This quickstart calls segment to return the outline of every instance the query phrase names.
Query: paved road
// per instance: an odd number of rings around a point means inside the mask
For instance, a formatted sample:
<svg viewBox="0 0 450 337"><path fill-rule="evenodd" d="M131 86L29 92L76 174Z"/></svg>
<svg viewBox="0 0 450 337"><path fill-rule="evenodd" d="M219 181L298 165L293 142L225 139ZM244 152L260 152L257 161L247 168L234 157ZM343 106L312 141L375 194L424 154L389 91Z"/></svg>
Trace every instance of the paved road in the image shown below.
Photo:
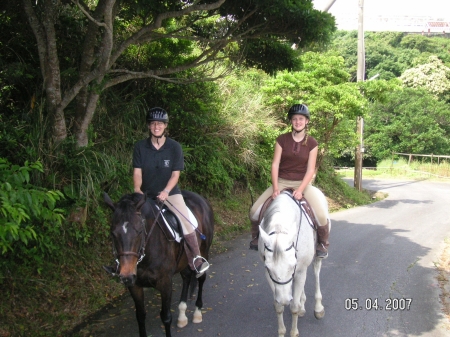
<svg viewBox="0 0 450 337"><path fill-rule="evenodd" d="M326 313L323 320L315 320L313 313L314 277L310 267L306 284L306 315L299 320L300 336L362 337L371 336L423 336L442 337L450 335L450 331L445 329L446 319L441 313L439 298L440 291L433 262L437 260L443 248L444 238L450 236L450 184L421 181L367 180L362 183L365 188L382 191L390 194L385 200L369 205L331 214L332 223L330 257L324 261L321 274L323 301ZM212 268L204 290L204 309L203 322L178 329L173 321L173 336L273 337L277 335L276 317L272 303L272 294L264 275L264 267L256 252L248 250L248 234L236 238L228 243L228 251L211 257ZM113 308L109 309L88 323L77 336L102 337L106 336L137 337L138 333L131 299L127 296ZM150 289L146 294L148 301L147 327L149 336L164 336L159 317L159 303L154 291ZM175 281L173 309L176 313L180 287L178 277ZM403 307L411 299L409 310L385 310L388 304ZM346 310L346 304L350 305L350 299L356 299L362 309ZM373 303L376 298L384 310L366 309L366 304ZM290 327L290 313L287 307L284 316L288 332ZM192 309L193 301L187 305ZM192 319L192 312L187 316Z"/></svg>

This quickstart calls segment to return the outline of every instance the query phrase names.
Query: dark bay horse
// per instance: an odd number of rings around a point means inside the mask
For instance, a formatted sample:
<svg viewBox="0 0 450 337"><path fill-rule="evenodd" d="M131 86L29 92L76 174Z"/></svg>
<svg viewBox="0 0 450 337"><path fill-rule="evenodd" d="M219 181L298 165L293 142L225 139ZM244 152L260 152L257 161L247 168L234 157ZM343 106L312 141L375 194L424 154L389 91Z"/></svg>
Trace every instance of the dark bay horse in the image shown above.
<svg viewBox="0 0 450 337"><path fill-rule="evenodd" d="M127 286L135 304L140 337L147 337L145 322L146 313L143 287L153 287L161 293L161 307L160 316L165 328L166 337L171 337L171 329L172 315L170 309L172 294L172 280L175 273L180 273L183 281L179 310L178 327L184 327L187 323L187 318L185 314L187 297L191 280L196 280L195 276L188 266L187 258L182 244L172 239L156 206L154 201L147 199L141 194L134 193L125 195L115 204L105 192L104 199L106 203L113 211L111 226L111 233L116 256L119 263L117 272L121 281ZM186 203L198 221L198 232L203 233L206 239L199 241L201 255L208 260L214 232L214 220L212 208L207 200L195 193L187 191L181 191ZM198 323L202 321L201 309L203 305L202 298L202 290L206 277L206 273L198 279L198 292L193 322Z"/></svg>

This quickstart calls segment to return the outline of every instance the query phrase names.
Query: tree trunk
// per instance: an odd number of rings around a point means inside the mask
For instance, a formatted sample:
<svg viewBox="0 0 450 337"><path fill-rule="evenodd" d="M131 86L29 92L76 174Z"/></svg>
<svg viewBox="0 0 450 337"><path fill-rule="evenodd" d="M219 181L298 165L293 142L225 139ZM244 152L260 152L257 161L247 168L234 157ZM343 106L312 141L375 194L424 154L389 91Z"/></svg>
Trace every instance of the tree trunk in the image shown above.
<svg viewBox="0 0 450 337"><path fill-rule="evenodd" d="M83 116L75 122L77 126L75 135L76 139L76 143L78 147L84 147L88 145L88 129L94 115L100 95L92 91L88 96L87 103L85 107Z"/></svg>
<svg viewBox="0 0 450 337"><path fill-rule="evenodd" d="M88 145L88 136L87 132L89 125L94 115L99 96L92 93L90 93L89 86L87 85L81 89L76 98L76 102L74 128L74 132L78 147L83 147ZM88 75L92 71L92 67L95 61L95 49L100 30L98 24L90 20L88 25L87 32L83 45L80 66L80 78ZM96 20L101 21L108 4L105 0L100 0L93 14L93 16Z"/></svg>
<svg viewBox="0 0 450 337"><path fill-rule="evenodd" d="M43 85L45 90L48 112L53 122L53 130L52 134L54 141L59 142L67 138L67 129L65 121L64 110L61 106L61 86L60 69L56 41L56 35L54 26L57 15L58 6L53 3L52 0L44 0L43 9L40 14L42 19L40 21L38 16L30 1L31 0L23 0L23 7L31 27L36 38L42 74L44 81Z"/></svg>

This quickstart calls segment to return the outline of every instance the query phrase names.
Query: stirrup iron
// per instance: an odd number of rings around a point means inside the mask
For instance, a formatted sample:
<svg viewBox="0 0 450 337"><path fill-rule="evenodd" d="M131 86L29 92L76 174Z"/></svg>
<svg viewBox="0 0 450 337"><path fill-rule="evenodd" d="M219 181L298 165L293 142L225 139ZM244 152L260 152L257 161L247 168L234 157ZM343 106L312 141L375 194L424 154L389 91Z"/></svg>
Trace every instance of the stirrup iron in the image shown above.
<svg viewBox="0 0 450 337"><path fill-rule="evenodd" d="M204 257L197 255L193 260L194 271L199 275L202 275L205 271L209 269L210 265L209 263ZM201 264L201 268L199 271L195 265L195 263L197 259L200 259L204 262Z"/></svg>

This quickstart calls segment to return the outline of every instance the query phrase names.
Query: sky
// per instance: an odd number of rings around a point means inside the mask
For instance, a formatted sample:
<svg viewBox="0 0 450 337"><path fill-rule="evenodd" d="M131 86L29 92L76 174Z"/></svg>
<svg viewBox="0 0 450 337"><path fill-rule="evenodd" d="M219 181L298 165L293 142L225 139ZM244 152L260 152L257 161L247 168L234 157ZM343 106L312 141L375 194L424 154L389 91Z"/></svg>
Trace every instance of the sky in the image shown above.
<svg viewBox="0 0 450 337"><path fill-rule="evenodd" d="M364 0L364 30L391 30L399 28L395 30L403 30L405 26L409 26L413 30L418 31L423 23L429 21L445 21L450 22L450 0ZM329 12L335 16L338 25L338 29L343 29L348 30L353 29L357 29L359 8L358 10L359 0L336 0L330 9ZM313 0L315 8L321 10L332 1L330 0ZM447 32L450 32L450 28L447 28Z"/></svg>

